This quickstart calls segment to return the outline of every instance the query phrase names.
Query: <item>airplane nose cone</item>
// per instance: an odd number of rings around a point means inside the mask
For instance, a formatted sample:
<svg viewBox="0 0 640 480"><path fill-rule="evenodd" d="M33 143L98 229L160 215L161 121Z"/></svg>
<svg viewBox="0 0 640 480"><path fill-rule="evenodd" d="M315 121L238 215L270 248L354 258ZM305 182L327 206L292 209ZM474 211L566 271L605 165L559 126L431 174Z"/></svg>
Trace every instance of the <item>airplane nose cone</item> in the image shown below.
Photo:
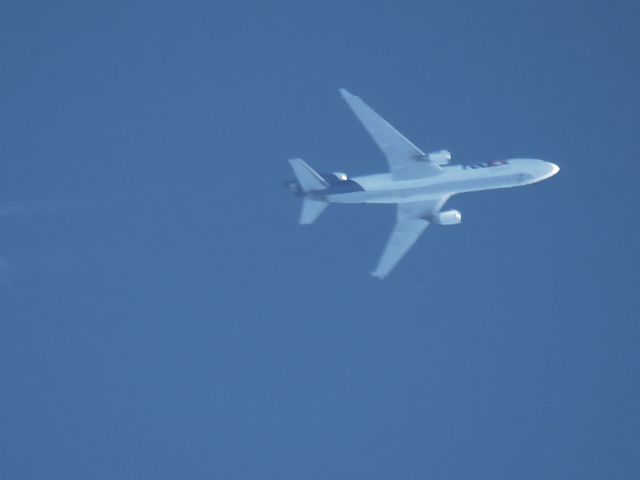
<svg viewBox="0 0 640 480"><path fill-rule="evenodd" d="M544 172L542 176L542 180L547 179L557 174L560 170L560 169L556 164L549 162L544 162Z"/></svg>
<svg viewBox="0 0 640 480"><path fill-rule="evenodd" d="M550 176L553 176L560 172L560 167L553 163L549 162L548 163L548 164L551 170Z"/></svg>

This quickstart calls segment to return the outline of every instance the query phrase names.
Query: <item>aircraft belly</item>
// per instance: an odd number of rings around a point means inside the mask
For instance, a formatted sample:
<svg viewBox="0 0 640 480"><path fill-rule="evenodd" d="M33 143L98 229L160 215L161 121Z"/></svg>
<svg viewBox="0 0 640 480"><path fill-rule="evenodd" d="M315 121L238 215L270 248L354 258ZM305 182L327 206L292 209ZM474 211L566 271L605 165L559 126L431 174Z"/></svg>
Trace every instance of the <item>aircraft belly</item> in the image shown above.
<svg viewBox="0 0 640 480"><path fill-rule="evenodd" d="M326 200L337 203L406 203L423 201L447 195L452 195L460 193L490 189L505 188L521 185L526 182L522 174L513 174L485 177L481 178L453 179L436 183L413 181L397 182L362 191L339 194L328 195Z"/></svg>
<svg viewBox="0 0 640 480"><path fill-rule="evenodd" d="M332 203L367 203L367 197L370 192L362 191L355 192L326 195L326 200Z"/></svg>
<svg viewBox="0 0 640 480"><path fill-rule="evenodd" d="M407 189L393 190L389 189L331 195L327 197L327 201L335 203L373 203L390 204L415 202L437 198L443 194L439 189L437 190L420 188L418 189Z"/></svg>

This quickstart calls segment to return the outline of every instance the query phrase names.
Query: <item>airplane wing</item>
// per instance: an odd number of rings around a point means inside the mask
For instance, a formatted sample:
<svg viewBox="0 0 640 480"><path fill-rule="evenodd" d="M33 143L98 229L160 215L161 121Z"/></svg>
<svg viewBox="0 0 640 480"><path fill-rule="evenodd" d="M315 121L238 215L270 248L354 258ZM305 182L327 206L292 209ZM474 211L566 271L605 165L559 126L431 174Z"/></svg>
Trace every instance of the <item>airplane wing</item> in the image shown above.
<svg viewBox="0 0 640 480"><path fill-rule="evenodd" d="M449 195L427 201L399 204L398 203L396 223L382 255L375 270L371 274L376 277L381 279L387 276L415 243L430 223L426 218L438 212L449 198Z"/></svg>
<svg viewBox="0 0 640 480"><path fill-rule="evenodd" d="M426 154L412 143L359 98L344 89L340 89L341 94L349 106L387 158L390 169L395 178L404 179L422 177L442 173L442 168L435 164L424 161Z"/></svg>

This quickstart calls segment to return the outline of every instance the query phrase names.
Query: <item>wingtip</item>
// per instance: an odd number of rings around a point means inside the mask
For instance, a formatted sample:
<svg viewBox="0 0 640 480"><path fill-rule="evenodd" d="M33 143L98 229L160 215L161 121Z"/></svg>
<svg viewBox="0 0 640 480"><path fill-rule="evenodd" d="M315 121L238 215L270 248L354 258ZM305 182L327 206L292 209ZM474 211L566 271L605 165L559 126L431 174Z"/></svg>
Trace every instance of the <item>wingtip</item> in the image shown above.
<svg viewBox="0 0 640 480"><path fill-rule="evenodd" d="M350 93L350 92L343 88L340 88L339 91L342 96L342 97L346 99L346 98L353 97L354 95Z"/></svg>
<svg viewBox="0 0 640 480"><path fill-rule="evenodd" d="M384 279L384 275L380 274L379 272L373 271L369 273L371 276L378 279L378 280L382 280Z"/></svg>

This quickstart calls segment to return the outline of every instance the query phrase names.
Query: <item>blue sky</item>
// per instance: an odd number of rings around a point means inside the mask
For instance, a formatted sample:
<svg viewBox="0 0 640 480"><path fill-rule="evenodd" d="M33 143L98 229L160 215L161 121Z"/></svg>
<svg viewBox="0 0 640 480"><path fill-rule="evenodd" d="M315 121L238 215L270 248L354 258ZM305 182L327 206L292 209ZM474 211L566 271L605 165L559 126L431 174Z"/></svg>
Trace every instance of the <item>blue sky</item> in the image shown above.
<svg viewBox="0 0 640 480"><path fill-rule="evenodd" d="M449 1L365 2L3 2L0 16L0 139L0 478L226 478L409 478L595 478L636 479L640 473L638 273L638 124L640 119L637 8L636 2L453 2ZM365 174L385 170L384 159L338 95L340 86L357 93L424 150L447 147L461 163L522 156L545 158L563 168L551 181L525 188L456 196L447 205L464 213L461 226L430 229L387 281L369 278L393 223L393 207L333 206L310 228L296 225L299 203L279 186L290 174L285 159L300 156L320 170Z"/></svg>

